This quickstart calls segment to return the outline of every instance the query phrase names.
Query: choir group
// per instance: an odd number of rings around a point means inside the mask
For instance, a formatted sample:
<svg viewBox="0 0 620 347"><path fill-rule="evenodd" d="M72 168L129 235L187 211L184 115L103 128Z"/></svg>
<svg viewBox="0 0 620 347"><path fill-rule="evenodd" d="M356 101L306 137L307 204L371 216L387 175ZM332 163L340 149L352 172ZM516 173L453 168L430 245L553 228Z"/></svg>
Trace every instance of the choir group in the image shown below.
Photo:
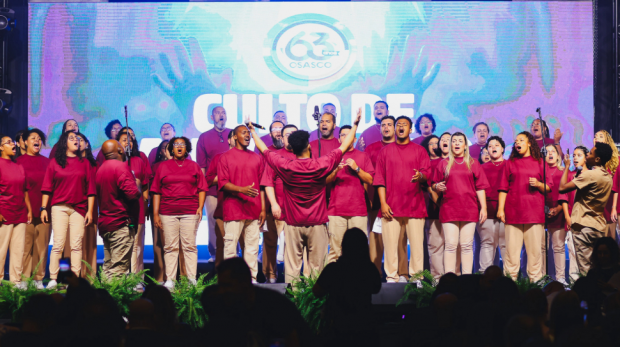
<svg viewBox="0 0 620 347"><path fill-rule="evenodd" d="M33 276L38 287L42 289L51 235L53 243L49 261L50 289L57 285L60 258L71 257L71 270L80 277L96 273L96 231L103 239L105 256L103 270L107 276L143 270L145 222L152 222L155 279L172 290L178 272L195 283L197 273L196 231L205 211L209 230L209 251L215 264L242 253L256 282L259 262L268 283L277 282L277 261L284 261L285 281L321 271L325 264L339 259L344 231L357 227L368 235L371 260L386 272L387 282L411 281L427 264L438 279L444 273L468 274L483 270L502 259L505 273L516 279L520 271L534 281L546 274L546 260L550 262L548 275L565 284L565 244L569 251L570 276L587 273L594 240L607 235L616 239L617 199L620 185L618 152L610 135L604 130L597 132L591 150L579 145L572 152L572 160L560 147L562 133L556 128L552 139L545 121L533 120L529 131L519 133L506 160L507 145L500 136L491 136L489 126L481 121L473 126L474 143L470 146L465 132L434 134L436 123L431 113L416 118L390 116L387 102L379 101L374 106L375 123L355 139L361 110L353 125L336 126L337 110L333 104L324 105L317 132L309 133L289 124L283 110L275 113L267 135L259 137L251 123L227 130L225 109L219 105L212 110L213 129L200 135L193 161L191 140L177 135L173 124L165 123L160 130L162 142L147 155L140 152L134 132L115 119L104 128L108 139L95 159L89 141L73 118L64 122L61 136L47 158L40 154L47 137L40 129L27 129L13 137L0 135L0 270L10 251L10 281L22 287L22 278ZM259 261L259 233L263 233L262 257ZM257 149L248 149L253 138ZM540 153L543 147L547 153L545 160Z"/></svg>

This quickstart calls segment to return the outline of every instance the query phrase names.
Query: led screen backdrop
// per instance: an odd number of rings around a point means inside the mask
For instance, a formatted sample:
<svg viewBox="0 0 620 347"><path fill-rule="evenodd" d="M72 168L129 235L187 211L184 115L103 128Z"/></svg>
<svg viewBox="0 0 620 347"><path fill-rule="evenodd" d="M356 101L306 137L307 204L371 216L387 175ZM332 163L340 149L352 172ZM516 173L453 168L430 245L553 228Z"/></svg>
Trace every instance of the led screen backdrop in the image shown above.
<svg viewBox="0 0 620 347"><path fill-rule="evenodd" d="M276 110L285 110L290 122L307 129L316 129L311 116L314 105L332 102L337 106L337 125L347 124L360 105L366 110L361 130L374 123L370 108L377 99L387 100L391 114L415 117L426 112L434 114L438 122L436 133L461 129L472 137L471 125L482 120L490 124L492 134L499 134L510 144L518 132L528 129L537 107L541 107L553 131L559 126L564 134L562 146L591 145L593 133L593 43L591 2L466 2L280 3L167 3L30 4L29 125L50 133L48 148L57 141L63 121L73 117L97 149L106 138L102 129L110 120L123 117L123 106L127 104L131 123L146 153L159 143L159 127L164 121L174 124L178 133L194 139L211 127L210 108L222 104L226 107L230 128L247 116L266 126Z"/></svg>

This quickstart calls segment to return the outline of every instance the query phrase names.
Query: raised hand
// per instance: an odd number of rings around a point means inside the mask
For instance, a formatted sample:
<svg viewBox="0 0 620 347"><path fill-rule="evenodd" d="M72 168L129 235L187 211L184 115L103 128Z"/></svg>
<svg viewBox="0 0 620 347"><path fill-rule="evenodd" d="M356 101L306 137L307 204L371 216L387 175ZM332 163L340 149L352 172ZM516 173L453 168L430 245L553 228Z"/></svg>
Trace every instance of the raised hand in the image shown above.
<svg viewBox="0 0 620 347"><path fill-rule="evenodd" d="M561 129L557 128L554 132L554 139L555 143L559 143L562 138L563 134L561 131Z"/></svg>

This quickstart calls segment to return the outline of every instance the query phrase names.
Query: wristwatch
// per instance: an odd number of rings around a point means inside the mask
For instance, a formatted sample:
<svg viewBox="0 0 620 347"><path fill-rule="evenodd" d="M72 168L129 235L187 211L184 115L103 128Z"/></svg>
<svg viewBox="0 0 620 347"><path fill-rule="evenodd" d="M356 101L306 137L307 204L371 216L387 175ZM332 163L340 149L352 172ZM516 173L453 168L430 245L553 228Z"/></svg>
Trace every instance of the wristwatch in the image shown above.
<svg viewBox="0 0 620 347"><path fill-rule="evenodd" d="M45 209L46 211L46 207L45 206L41 206L40 208L40 212L44 211Z"/></svg>
<svg viewBox="0 0 620 347"><path fill-rule="evenodd" d="M361 169L358 165L358 168L354 170L357 172L358 173L359 173Z"/></svg>

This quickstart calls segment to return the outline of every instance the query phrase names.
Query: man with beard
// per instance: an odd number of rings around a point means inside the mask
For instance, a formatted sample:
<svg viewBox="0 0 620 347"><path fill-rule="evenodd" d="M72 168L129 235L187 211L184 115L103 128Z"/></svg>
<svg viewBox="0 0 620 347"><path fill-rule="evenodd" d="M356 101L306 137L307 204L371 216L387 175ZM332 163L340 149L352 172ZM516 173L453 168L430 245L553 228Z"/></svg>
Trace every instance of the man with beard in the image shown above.
<svg viewBox="0 0 620 347"><path fill-rule="evenodd" d="M412 276L424 269L424 251L423 247L425 219L427 215L423 186L429 174L430 164L430 159L425 149L411 141L409 137L411 133L412 123L410 118L403 116L396 119L396 141L382 149L378 155L374 181L373 183L377 189L381 203L382 225L382 233L385 250L385 260L384 264L388 282L395 282L399 281L398 270L398 245L405 233L409 240L411 248L409 275ZM417 280L418 286L421 286L421 281Z"/></svg>
<svg viewBox="0 0 620 347"><path fill-rule="evenodd" d="M248 149L251 137L249 129L244 125L235 127L233 137L236 142L235 147L221 155L217 168L218 188L224 192L222 208L224 219L224 259L229 259L237 256L237 245L242 234L244 239L244 247L243 256L251 271L253 282L256 283L258 268L257 258L258 254L260 230L266 217L264 192L260 192L260 182L264 169L264 162L261 156Z"/></svg>
<svg viewBox="0 0 620 347"><path fill-rule="evenodd" d="M288 159L277 153L268 149L255 132L253 126L249 124L255 144L263 154L266 161L282 180L284 187L285 220L287 225L285 235L286 240L285 265L285 281L289 283L299 276L302 264L302 255L306 246L308 250L308 260L307 265L313 274L322 271L328 246L328 233L325 225L328 221L326 205L326 178L340 163L344 152L352 145L355 139L355 135L361 116L361 107L354 121L354 125L340 146L322 157L315 156L311 157L308 132L301 130L293 132L289 137L289 142L297 159Z"/></svg>
<svg viewBox="0 0 620 347"><path fill-rule="evenodd" d="M310 142L312 157L317 158L329 154L333 150L337 148L341 145L339 140L334 136L336 118L332 113L325 112L321 117L319 125L319 129L321 134L320 145L320 151L319 148L319 139Z"/></svg>
<svg viewBox="0 0 620 347"><path fill-rule="evenodd" d="M260 139L268 146L274 145L274 139L277 138L281 140L281 131L283 126L287 125L287 117L285 112L280 110L275 112L273 116L271 125L269 129L270 130L269 134L263 135ZM255 147L254 152L261 154Z"/></svg>
<svg viewBox="0 0 620 347"><path fill-rule="evenodd" d="M214 128L201 134L198 140L197 147L197 162L204 175L215 155L228 151L229 147L227 139L230 129L225 127L227 117L225 109L220 106L216 106L212 111L211 117L214 124ZM208 190L205 203L209 232L209 243L208 248L210 256L209 262L214 262L216 253L216 239L215 220L213 216L215 210L217 206L217 188L214 186Z"/></svg>
<svg viewBox="0 0 620 347"><path fill-rule="evenodd" d="M170 123L165 123L161 126L160 130L160 134L162 141L168 141L173 138L176 137L176 132L174 126ZM150 152L148 156L149 163L151 167L154 165L156 159L158 147L154 147ZM191 156L187 158L191 158Z"/></svg>
<svg viewBox="0 0 620 347"><path fill-rule="evenodd" d="M373 143L381 141L382 137L382 133L380 124L383 117L389 115L388 104L384 101L379 101L375 102L373 113L377 124L372 125L363 132L355 148L361 151L365 151L366 147Z"/></svg>
<svg viewBox="0 0 620 347"><path fill-rule="evenodd" d="M283 209L284 205L284 188L282 180L269 165L265 165L265 171L261 179L261 184L265 189L265 193L267 197L267 216L266 221L268 231L263 233L263 241L262 266L263 272L268 283L277 283L277 261L283 261L284 251L284 229L286 225L284 218L285 213ZM296 158L288 141L289 136L299 129L294 125L290 124L283 127L281 131L282 147L269 146L268 149L276 152L286 158L291 159ZM281 250L277 251L278 242Z"/></svg>
<svg viewBox="0 0 620 347"><path fill-rule="evenodd" d="M470 155L474 160L478 160L481 151L483 147L485 147L487 143L487 139L489 138L490 130L487 124L483 122L478 122L473 126L473 130L474 136L476 142L469 147L469 151Z"/></svg>
<svg viewBox="0 0 620 347"><path fill-rule="evenodd" d="M334 116L334 120L336 120L338 116L337 114L335 105L331 103L327 103L322 106L322 113L330 113ZM312 142L318 139L318 136L316 131L312 131L311 133L310 131L310 137L309 141ZM340 131L340 127L336 126L335 125L334 133L339 135Z"/></svg>

